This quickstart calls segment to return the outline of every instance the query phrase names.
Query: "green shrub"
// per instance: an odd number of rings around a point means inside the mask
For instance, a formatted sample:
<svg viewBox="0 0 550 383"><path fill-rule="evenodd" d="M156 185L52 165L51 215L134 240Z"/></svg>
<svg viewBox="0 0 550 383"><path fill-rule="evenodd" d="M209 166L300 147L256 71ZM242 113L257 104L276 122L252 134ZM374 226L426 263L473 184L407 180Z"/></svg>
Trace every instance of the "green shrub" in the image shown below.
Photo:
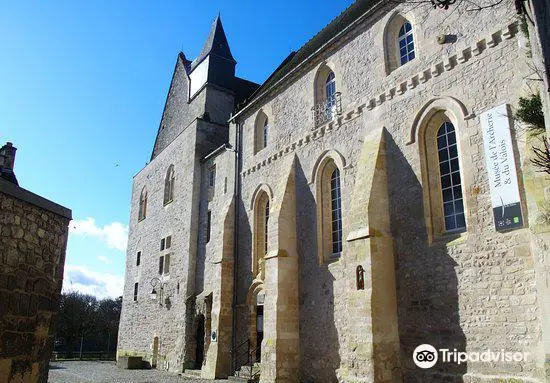
<svg viewBox="0 0 550 383"><path fill-rule="evenodd" d="M516 114L516 118L521 121L529 125L529 131L533 134L537 134L544 133L545 129L544 115L542 109L542 104L540 94L534 94L527 98L520 97L518 110Z"/></svg>

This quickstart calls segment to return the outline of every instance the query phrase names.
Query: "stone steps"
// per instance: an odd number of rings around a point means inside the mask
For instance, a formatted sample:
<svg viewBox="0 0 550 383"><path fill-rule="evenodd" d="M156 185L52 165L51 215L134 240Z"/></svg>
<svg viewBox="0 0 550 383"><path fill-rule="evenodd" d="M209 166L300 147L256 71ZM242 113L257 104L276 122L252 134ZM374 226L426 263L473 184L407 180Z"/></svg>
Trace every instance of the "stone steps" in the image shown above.
<svg viewBox="0 0 550 383"><path fill-rule="evenodd" d="M259 381L260 372L261 368L259 363L256 363L252 366L241 366L239 370L235 372L235 375L228 377L228 381L241 382L245 382L250 383Z"/></svg>
<svg viewBox="0 0 550 383"><path fill-rule="evenodd" d="M237 376L229 376L228 379L229 382L235 382L250 383L254 383L258 381L255 379L250 379Z"/></svg>
<svg viewBox="0 0 550 383"><path fill-rule="evenodd" d="M201 376L201 370L195 370L186 369L183 373L179 374L180 376L190 378L200 378Z"/></svg>

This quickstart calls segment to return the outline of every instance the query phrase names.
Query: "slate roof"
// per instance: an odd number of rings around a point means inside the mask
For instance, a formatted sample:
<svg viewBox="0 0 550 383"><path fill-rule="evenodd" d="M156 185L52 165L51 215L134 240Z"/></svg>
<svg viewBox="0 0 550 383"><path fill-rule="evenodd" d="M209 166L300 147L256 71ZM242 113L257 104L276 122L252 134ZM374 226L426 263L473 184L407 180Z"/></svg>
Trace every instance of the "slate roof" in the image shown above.
<svg viewBox="0 0 550 383"><path fill-rule="evenodd" d="M295 68L306 59L334 37L375 5L381 0L358 0L351 5L313 37L308 41L296 52L292 52L267 79L255 93L251 96L250 100L261 94L267 90Z"/></svg>
<svg viewBox="0 0 550 383"><path fill-rule="evenodd" d="M235 75L234 81L234 85L233 89L235 93L235 102L236 108L242 103L252 94L260 87L260 85L245 79L240 78Z"/></svg>
<svg viewBox="0 0 550 383"><path fill-rule="evenodd" d="M220 16L218 15L212 24L208 37L199 56L191 63L191 71L206 58L209 54L213 54L233 62L236 62L232 56L226 36L222 25Z"/></svg>

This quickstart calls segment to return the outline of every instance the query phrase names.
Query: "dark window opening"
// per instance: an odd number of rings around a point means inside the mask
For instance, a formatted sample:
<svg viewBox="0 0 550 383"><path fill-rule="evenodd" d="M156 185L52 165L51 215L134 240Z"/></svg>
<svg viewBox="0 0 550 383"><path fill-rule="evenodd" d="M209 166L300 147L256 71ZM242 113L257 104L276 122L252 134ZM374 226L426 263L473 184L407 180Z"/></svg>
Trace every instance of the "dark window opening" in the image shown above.
<svg viewBox="0 0 550 383"><path fill-rule="evenodd" d="M133 300L136 301L137 301L138 293L138 285L137 281L134 285L134 293Z"/></svg>
<svg viewBox="0 0 550 383"><path fill-rule="evenodd" d="M161 276L163 274L164 264L164 256L161 256L159 259L159 265L158 272Z"/></svg>
<svg viewBox="0 0 550 383"><path fill-rule="evenodd" d="M207 225L206 240L207 244L210 240L211 228L211 211L208 211L207 216Z"/></svg>

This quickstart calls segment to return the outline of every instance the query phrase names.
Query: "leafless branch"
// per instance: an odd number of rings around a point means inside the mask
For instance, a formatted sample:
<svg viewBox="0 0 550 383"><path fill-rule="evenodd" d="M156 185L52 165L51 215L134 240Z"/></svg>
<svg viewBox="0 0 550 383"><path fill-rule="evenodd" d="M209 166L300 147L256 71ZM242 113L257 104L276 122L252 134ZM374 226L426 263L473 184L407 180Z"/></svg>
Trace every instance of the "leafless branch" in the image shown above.
<svg viewBox="0 0 550 383"><path fill-rule="evenodd" d="M536 158L530 160L532 163L539 168L539 172L546 173L550 175L550 147L549 140L545 138L541 139L543 143L543 148L532 147L535 154Z"/></svg>
<svg viewBox="0 0 550 383"><path fill-rule="evenodd" d="M480 5L477 3L473 1L469 0L464 0L474 6L474 8L466 9L467 12L480 11L486 9L492 8L497 6L503 2L505 0L499 0L493 3L485 5Z"/></svg>

